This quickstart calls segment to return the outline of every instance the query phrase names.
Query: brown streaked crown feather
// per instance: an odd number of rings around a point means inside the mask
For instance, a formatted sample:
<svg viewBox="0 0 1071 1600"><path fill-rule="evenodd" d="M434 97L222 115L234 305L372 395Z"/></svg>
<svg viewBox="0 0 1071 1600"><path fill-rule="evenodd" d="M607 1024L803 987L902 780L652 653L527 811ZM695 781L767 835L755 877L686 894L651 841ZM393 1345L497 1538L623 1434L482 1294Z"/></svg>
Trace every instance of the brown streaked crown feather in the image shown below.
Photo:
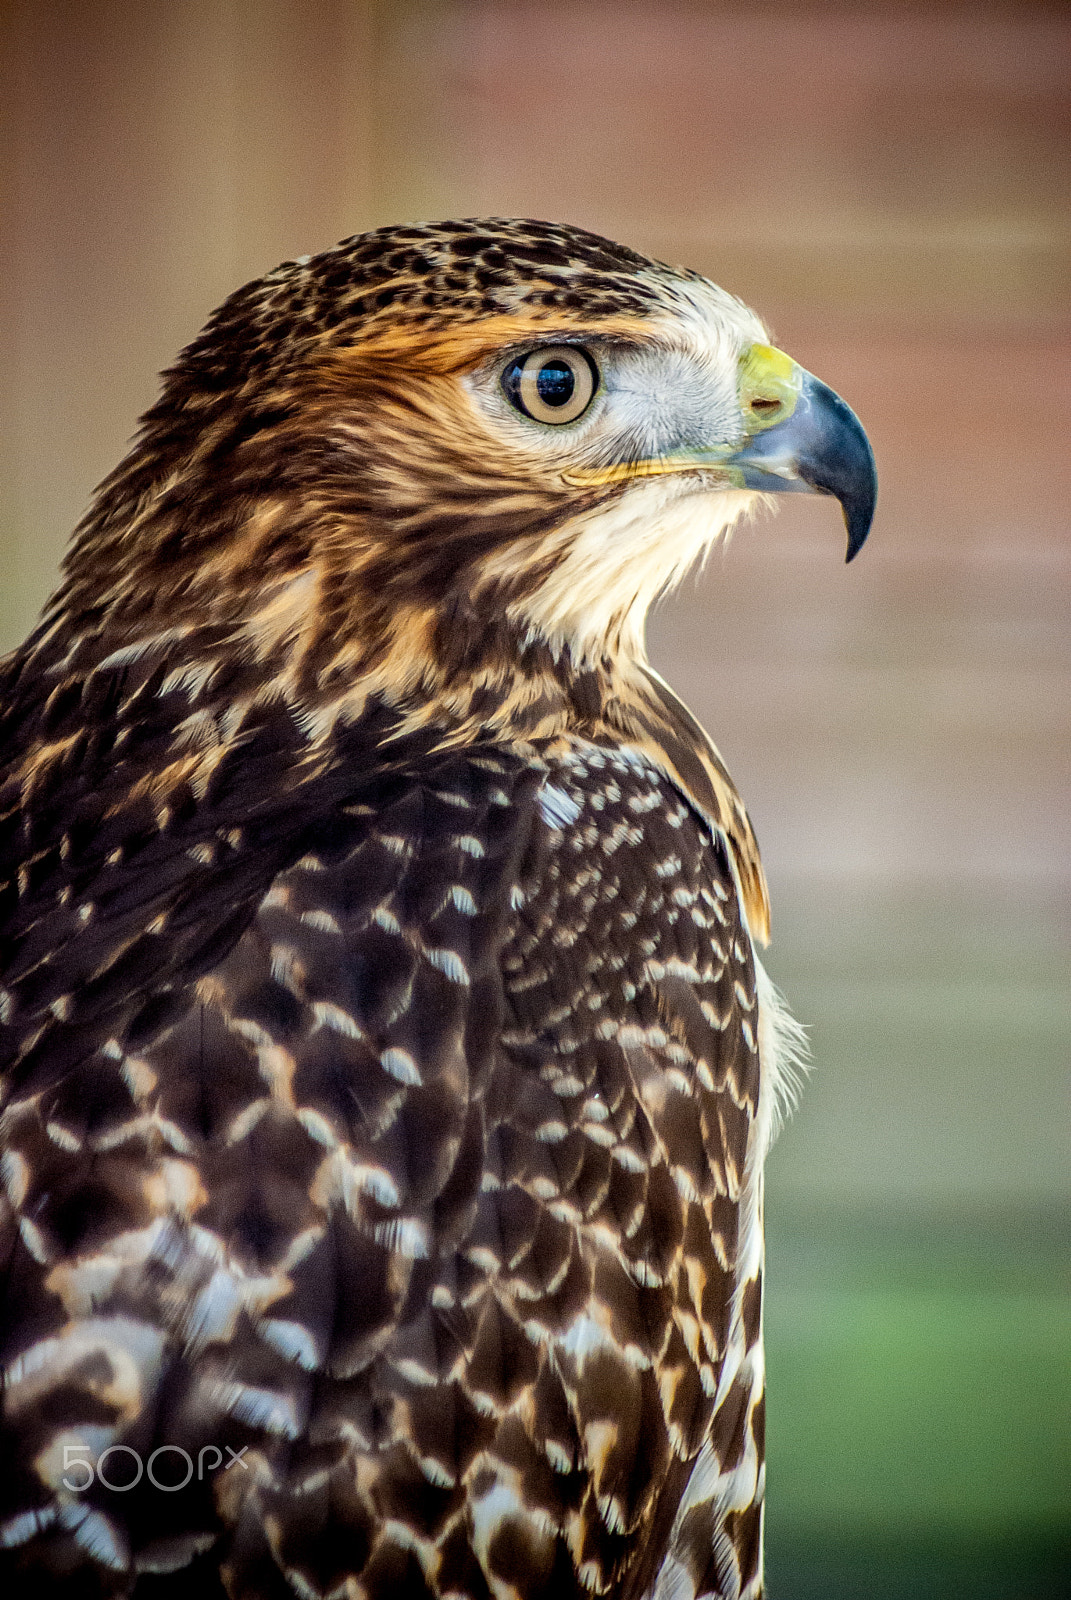
<svg viewBox="0 0 1071 1600"><path fill-rule="evenodd" d="M633 338L689 277L573 228L500 221L380 230L278 271L234 294L172 369L130 455L100 488L38 629L0 668L1 1049L3 1053L5 1447L0 1452L0 1555L15 1585L70 1582L70 1593L151 1595L154 1572L196 1573L237 1597L341 1593L497 1596L648 1594L666 1562L681 1593L756 1597L761 1580L762 1391L758 1225L758 998L749 933L766 934L766 887L744 808L709 740L612 617L597 650L540 631L526 607L561 557L568 520L613 502L625 488L571 489L535 454L496 455L449 381L500 349L578 330ZM245 1447L251 1464L173 1495L68 1491L57 1463L71 1438L135 1449Z"/></svg>

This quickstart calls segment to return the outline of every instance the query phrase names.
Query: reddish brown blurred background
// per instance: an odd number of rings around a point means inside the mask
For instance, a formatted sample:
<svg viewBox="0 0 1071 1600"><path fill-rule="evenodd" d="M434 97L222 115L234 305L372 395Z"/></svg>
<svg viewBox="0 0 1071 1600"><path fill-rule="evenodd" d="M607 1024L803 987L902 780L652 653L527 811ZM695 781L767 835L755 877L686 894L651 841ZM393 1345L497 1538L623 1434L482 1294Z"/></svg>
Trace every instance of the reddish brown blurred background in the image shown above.
<svg viewBox="0 0 1071 1600"><path fill-rule="evenodd" d="M1071 21L1063 6L435 2L431 0L172 0L167 4L7 0L3 16L3 198L0 648L21 638L53 581L67 533L154 394L154 376L229 290L280 261L382 221L461 214L527 214L567 219L704 271L760 309L781 345L847 396L869 427L883 494L870 545L846 572L834 506L791 499L776 520L744 531L653 623L653 655L713 731L752 808L771 877L775 914L771 967L811 1030L818 1068L770 1163L770 1565L773 1596L1056 1596L1071 1587L1071 1310L1067 1293L1071 657L1068 415L1071 404Z"/></svg>

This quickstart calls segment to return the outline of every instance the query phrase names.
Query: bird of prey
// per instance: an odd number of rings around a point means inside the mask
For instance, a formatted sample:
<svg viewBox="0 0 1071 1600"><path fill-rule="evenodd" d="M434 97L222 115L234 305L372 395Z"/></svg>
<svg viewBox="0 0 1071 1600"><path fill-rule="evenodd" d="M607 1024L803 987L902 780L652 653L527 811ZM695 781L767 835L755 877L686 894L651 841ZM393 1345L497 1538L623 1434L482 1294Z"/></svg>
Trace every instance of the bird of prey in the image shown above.
<svg viewBox="0 0 1071 1600"><path fill-rule="evenodd" d="M766 492L817 490L842 502L851 557L867 536L876 492L872 452L846 403L774 347L755 314L707 280L569 226L495 219L385 228L284 266L233 294L174 365L128 456L98 490L39 625L0 666L0 1058L2 1065L0 1568L5 1596L526 1600L575 1597L752 1600L761 1593L764 1472L762 1167L791 1073L796 1035L755 955L769 928L766 888L748 816L714 747L644 654L648 605Z"/></svg>

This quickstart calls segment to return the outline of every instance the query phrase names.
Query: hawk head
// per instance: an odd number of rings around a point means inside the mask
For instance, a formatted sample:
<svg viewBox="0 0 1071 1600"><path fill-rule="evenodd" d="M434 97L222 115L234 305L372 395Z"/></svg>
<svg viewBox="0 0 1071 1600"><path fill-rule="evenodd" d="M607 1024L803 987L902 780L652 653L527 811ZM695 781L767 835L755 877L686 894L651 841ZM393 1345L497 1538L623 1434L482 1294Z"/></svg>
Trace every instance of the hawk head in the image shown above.
<svg viewBox="0 0 1071 1600"><path fill-rule="evenodd" d="M380 229L283 267L232 295L177 361L129 456L101 487L66 563L66 578L37 632L35 648L76 671L154 659L166 663L187 701L180 741L184 762L229 740L264 697L284 701L312 745L374 705L391 707L393 733L435 723L445 740L483 735L552 740L571 719L657 748L673 775L717 815L751 866L753 927L764 927L764 890L748 822L714 750L645 664L643 627L649 604L767 492L810 490L836 495L845 510L849 560L866 538L876 494L873 458L859 423L840 398L769 344L761 322L737 300L694 272L667 267L587 232L539 222L487 220Z"/></svg>
<svg viewBox="0 0 1071 1600"><path fill-rule="evenodd" d="M381 229L283 267L232 295L170 372L133 452L102 488L68 568L130 630L187 613L195 591L200 611L248 625L253 643L298 634L322 673L324 633L343 649L382 641L383 620L461 614L492 630L504 619L583 660L619 646L642 651L642 623L651 601L766 492L809 490L834 494L845 508L849 560L866 539L876 493L873 460L862 428L840 398L770 345L756 315L694 271L669 268L581 230L536 222L491 220Z"/></svg>

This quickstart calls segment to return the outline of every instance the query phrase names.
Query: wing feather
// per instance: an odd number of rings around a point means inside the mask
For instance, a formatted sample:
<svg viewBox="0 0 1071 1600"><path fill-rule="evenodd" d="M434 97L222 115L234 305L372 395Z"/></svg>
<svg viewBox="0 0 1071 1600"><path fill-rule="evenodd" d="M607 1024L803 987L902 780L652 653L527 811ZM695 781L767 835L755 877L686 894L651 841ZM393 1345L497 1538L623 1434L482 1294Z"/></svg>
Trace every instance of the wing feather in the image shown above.
<svg viewBox="0 0 1071 1600"><path fill-rule="evenodd" d="M0 1537L17 1572L95 1572L96 1593L128 1593L135 1574L186 1563L210 1543L231 1595L326 1594L355 1579L364 1594L552 1595L656 1592L659 1571L690 1574L691 1593L743 1594L756 1579L761 1429L757 1267L741 1248L759 1201L749 1159L759 1091L754 963L725 848L679 792L647 760L590 746L536 766L506 752L447 756L393 780L377 804L340 802L286 854L275 835L258 867L238 848L203 930L183 871L159 880L141 916L164 914L158 933L139 931L135 885L115 881L90 963L96 972L31 1040L38 1076L13 1080L4 1121L6 1196L4 1521ZM181 1493L65 1487L62 1446L75 1442L95 1463L110 1444L139 1454L179 1445L195 1464L229 1448L241 1462L195 1475ZM60 983L46 971L31 996L37 1015ZM744 1461L751 1462L752 1495L738 1490ZM711 1548L730 1550L713 1578Z"/></svg>

